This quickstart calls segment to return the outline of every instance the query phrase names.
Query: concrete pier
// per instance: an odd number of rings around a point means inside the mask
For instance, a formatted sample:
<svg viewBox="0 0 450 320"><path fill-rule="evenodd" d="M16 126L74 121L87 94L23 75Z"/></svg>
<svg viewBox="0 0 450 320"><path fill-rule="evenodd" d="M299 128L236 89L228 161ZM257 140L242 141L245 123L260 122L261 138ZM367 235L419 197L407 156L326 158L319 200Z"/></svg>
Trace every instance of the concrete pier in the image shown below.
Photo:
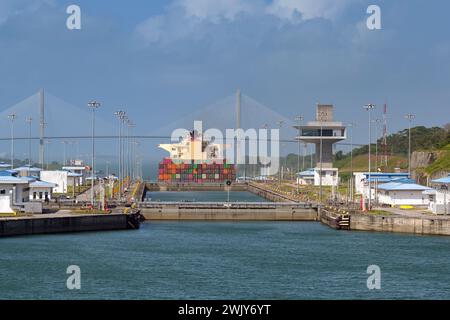
<svg viewBox="0 0 450 320"><path fill-rule="evenodd" d="M131 229L138 229L140 225L139 214L125 214L121 213L101 214L82 214L59 213L55 214L48 214L20 217L16 217L0 218L0 237L24 235L62 233L89 231L122 230Z"/></svg>
<svg viewBox="0 0 450 320"><path fill-rule="evenodd" d="M450 236L450 219L446 217L433 216L429 217L418 217L396 216L380 216L351 213L350 230L370 231L393 232L426 235L443 235Z"/></svg>

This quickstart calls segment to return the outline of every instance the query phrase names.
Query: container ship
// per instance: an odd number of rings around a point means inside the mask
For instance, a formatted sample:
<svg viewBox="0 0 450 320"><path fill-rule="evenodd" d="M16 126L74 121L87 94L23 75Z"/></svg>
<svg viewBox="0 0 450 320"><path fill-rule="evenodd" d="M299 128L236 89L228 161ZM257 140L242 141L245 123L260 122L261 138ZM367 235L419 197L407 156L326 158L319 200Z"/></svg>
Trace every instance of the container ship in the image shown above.
<svg viewBox="0 0 450 320"><path fill-rule="evenodd" d="M199 134L195 131L192 131L178 143L174 144L160 144L159 147L169 152L170 156L164 159L159 163L158 180L160 182L173 184L180 183L192 183L196 184L213 183L223 183L227 181L234 181L236 178L236 169L234 164L229 164L223 156L223 152L225 145L217 144L204 140L203 135Z"/></svg>

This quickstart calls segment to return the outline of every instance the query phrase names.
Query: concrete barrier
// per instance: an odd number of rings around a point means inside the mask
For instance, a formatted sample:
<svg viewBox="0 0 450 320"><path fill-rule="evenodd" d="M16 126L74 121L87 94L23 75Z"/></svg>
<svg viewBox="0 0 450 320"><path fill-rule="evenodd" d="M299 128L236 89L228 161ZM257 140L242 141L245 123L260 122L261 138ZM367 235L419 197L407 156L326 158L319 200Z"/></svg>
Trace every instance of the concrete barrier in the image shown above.
<svg viewBox="0 0 450 320"><path fill-rule="evenodd" d="M174 206L166 206L159 208L142 208L140 212L146 220L223 220L272 221L317 221L317 212L312 208L308 209L291 207L282 207L271 209L260 209L250 208L246 209L238 208L194 208Z"/></svg>
<svg viewBox="0 0 450 320"><path fill-rule="evenodd" d="M81 215L55 215L48 214L44 215L27 217L22 217L0 218L0 237L23 235L58 233L78 232L87 231L117 230L134 229L139 228L139 221L136 214L103 214Z"/></svg>
<svg viewBox="0 0 450 320"><path fill-rule="evenodd" d="M450 219L435 217L417 217L395 216L384 216L357 214L351 214L350 230L371 231L393 232L404 233L408 233L426 235L450 235Z"/></svg>

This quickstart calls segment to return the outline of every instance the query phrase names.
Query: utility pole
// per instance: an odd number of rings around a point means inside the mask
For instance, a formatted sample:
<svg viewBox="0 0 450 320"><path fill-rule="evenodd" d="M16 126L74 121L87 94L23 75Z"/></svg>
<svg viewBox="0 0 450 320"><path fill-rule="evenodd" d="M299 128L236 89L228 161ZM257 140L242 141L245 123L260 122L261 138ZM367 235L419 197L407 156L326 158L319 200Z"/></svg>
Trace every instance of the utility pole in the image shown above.
<svg viewBox="0 0 450 320"><path fill-rule="evenodd" d="M8 115L8 117L11 122L11 170L14 169L14 122L17 117L17 115L13 113L13 114Z"/></svg>
<svg viewBox="0 0 450 320"><path fill-rule="evenodd" d="M127 154L128 162L128 175L129 179L128 180L130 185L132 178L132 149L133 151L132 138L133 129L135 125L130 119L129 119L127 123L128 127L128 150Z"/></svg>
<svg viewBox="0 0 450 320"><path fill-rule="evenodd" d="M413 114L409 114L405 115L405 117L408 121L409 122L408 139L408 173L410 179L411 177L411 124L414 119L415 119L415 115Z"/></svg>
<svg viewBox="0 0 450 320"><path fill-rule="evenodd" d="M31 156L31 144L32 126L32 118L27 116L26 121L29 125L29 144L28 149L29 147L28 154L28 163L31 168L32 163Z"/></svg>
<svg viewBox="0 0 450 320"><path fill-rule="evenodd" d="M321 111L320 113L319 111L320 129L320 149L319 154L320 154L319 158L320 160L319 179L319 186L320 184L319 191L319 206L323 205L322 204L323 187L322 186L322 171L323 167L322 163L322 159L323 139L323 121L327 114L326 112Z"/></svg>
<svg viewBox="0 0 450 320"><path fill-rule="evenodd" d="M300 162L301 144L299 137L298 140L298 146L297 165L297 172L296 176L297 178L297 175L300 171ZM300 127L301 123L304 119L304 117L299 115L295 117L295 119L298 123L298 134L300 138L301 133L301 129ZM296 178L297 185L297 194L299 191L299 184Z"/></svg>
<svg viewBox="0 0 450 320"><path fill-rule="evenodd" d="M39 121L40 129L39 153L39 162L41 165L42 169L44 169L44 165L45 161L44 159L45 155L45 138L44 140L45 132L45 127L46 123L45 122L44 101L44 89L40 89L40 117Z"/></svg>
<svg viewBox="0 0 450 320"><path fill-rule="evenodd" d="M119 171L118 175L119 189L119 200L120 200L122 196L121 183L121 179L123 179L122 166L122 124L124 116L125 116L125 112L121 110L114 112L119 121Z"/></svg>
<svg viewBox="0 0 450 320"><path fill-rule="evenodd" d="M368 121L369 127L369 135L368 154L368 158L369 156L368 163L369 172L368 175L368 185L369 189L368 196L368 209L370 212L371 208L371 111L375 109L377 107L373 104L368 104L363 107L367 110L369 114L369 123Z"/></svg>
<svg viewBox="0 0 450 320"><path fill-rule="evenodd" d="M66 158L67 160L66 153L66 148L68 141L64 141L66 140L60 142L63 144L63 166L66 166L67 165L67 161Z"/></svg>
<svg viewBox="0 0 450 320"><path fill-rule="evenodd" d="M353 179L353 128L355 125L354 123L350 123L349 122L348 127L350 130L350 149L351 147L350 154L350 168L351 170L349 194L350 194L350 200L353 201L353 190L354 186Z"/></svg>
<svg viewBox="0 0 450 320"><path fill-rule="evenodd" d="M284 121L282 120L278 121L277 122L278 127L279 125L280 137L281 139L281 130L282 126L284 123ZM280 170L279 173L279 186L281 186L281 182L283 177L282 176L282 170ZM280 160L279 162L281 163L281 148L282 144L280 144L280 151L279 160Z"/></svg>
<svg viewBox="0 0 450 320"><path fill-rule="evenodd" d="M91 203L92 209L94 206L94 200L95 202L94 193L95 181L94 177L95 173L95 110L100 107L100 103L96 101L92 101L88 103L88 107L90 107L92 111L92 158L91 179Z"/></svg>
<svg viewBox="0 0 450 320"><path fill-rule="evenodd" d="M382 120L380 119L375 119L372 121L375 125L376 131L376 149L375 165L376 171L378 171L378 167L379 163L378 158L378 141L380 125L382 122Z"/></svg>

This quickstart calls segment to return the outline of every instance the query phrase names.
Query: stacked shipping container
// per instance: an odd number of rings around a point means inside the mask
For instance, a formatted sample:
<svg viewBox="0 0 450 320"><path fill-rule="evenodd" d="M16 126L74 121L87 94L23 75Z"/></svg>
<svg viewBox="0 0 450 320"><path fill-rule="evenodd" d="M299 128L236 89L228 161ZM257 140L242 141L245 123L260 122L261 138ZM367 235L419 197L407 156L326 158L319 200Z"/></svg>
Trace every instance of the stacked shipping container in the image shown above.
<svg viewBox="0 0 450 320"><path fill-rule="evenodd" d="M234 165L226 163L226 161L180 161L174 162L171 158L166 158L159 163L159 170L158 181L168 183L221 183L228 180L233 181L236 179L236 170Z"/></svg>

